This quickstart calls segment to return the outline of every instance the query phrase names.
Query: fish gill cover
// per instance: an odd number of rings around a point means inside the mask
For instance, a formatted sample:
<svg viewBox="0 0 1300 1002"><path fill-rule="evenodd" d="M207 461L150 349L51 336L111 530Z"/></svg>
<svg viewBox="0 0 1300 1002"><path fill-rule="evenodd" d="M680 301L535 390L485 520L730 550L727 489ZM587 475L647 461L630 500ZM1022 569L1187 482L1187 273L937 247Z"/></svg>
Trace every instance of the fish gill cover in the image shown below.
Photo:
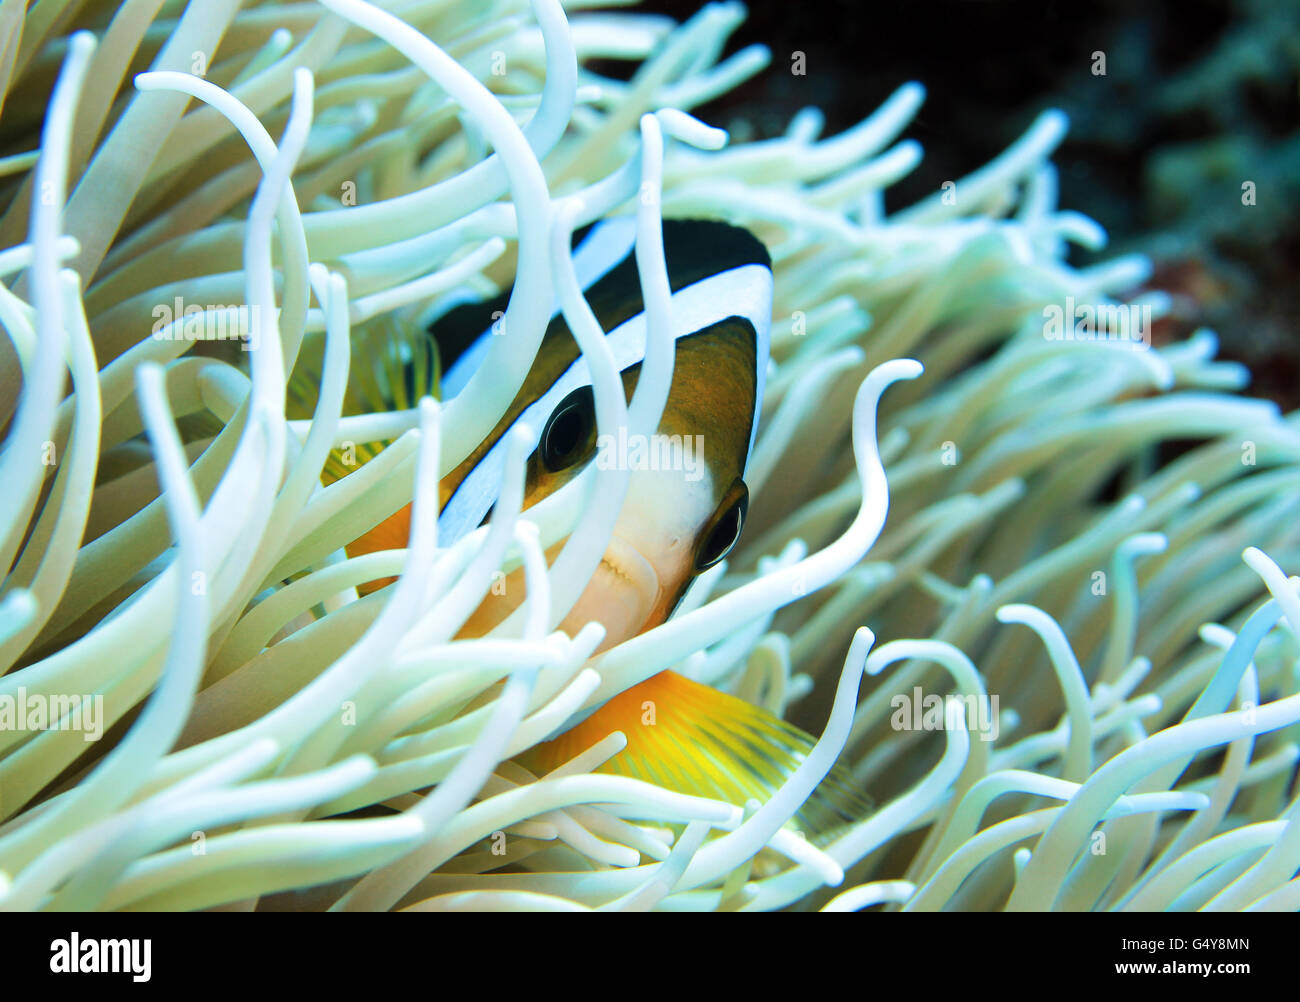
<svg viewBox="0 0 1300 1002"><path fill-rule="evenodd" d="M758 73L816 75L805 54L750 46L723 56L746 11L739 3L709 3L687 20L558 0L273 3L46 0L1 6L0 421L0 908L31 909L861 910L1297 909L1300 830L1294 788L1300 718L1300 518L1300 428L1274 404L1244 396L1250 373L1216 357L1215 334L1152 338L1172 299L1148 288L1151 261L1135 253L1072 265L1070 247L1101 249L1107 235L1093 219L1059 207L1052 155L1068 129L1064 114L1047 110L1000 156L909 206L886 212L884 191L917 168L923 150L905 135L925 96L907 83L858 124L827 136L817 109L800 110L777 137L738 142L690 113ZM586 470L521 515L527 432L508 437L501 493L488 523L449 547L438 545L439 483L492 432L525 380L557 300L606 399L623 399L574 275L571 234L620 213L632 218L650 333L644 399L596 413L602 434L654 432L672 372L660 219L714 217L748 229L769 249L775 281L770 346L743 536L726 561L704 572L669 621L600 653L602 626L556 632L606 551L628 469ZM618 730L540 776L516 761L578 716L667 668L799 724L817 736L764 800L731 803L600 770L632 737ZM345 408L380 339L513 289L481 366L455 396L413 398L385 413ZM871 803L817 838L790 823L836 763ZM467 615L518 567L528 585L518 614L480 638L457 635ZM414 500L409 543L349 558L343 548ZM313 353L321 362L312 417L292 416L294 366ZM337 480L321 471L379 440L391 443ZM1243 188L1235 212L1265 212ZM1194 443L1162 464L1162 443ZM545 554L574 533L562 560Z"/></svg>

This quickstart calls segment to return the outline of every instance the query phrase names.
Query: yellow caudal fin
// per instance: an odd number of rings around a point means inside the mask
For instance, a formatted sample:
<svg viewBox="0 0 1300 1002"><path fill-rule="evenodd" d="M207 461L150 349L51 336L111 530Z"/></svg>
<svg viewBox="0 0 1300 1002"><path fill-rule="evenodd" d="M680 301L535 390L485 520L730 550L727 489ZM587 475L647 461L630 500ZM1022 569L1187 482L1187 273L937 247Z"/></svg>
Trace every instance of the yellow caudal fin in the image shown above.
<svg viewBox="0 0 1300 1002"><path fill-rule="evenodd" d="M440 370L438 346L428 331L403 322L387 313L352 332L350 369L341 413L346 416L414 409L423 396L439 394ZM304 345L287 385L286 411L292 419L311 419L316 407L322 375L324 344L323 337ZM390 442L386 440L356 444L350 451L332 450L327 459L321 476L325 484L337 481L379 453Z"/></svg>
<svg viewBox="0 0 1300 1002"><path fill-rule="evenodd" d="M615 731L622 731L628 739L627 747L598 770L641 779L677 792L722 800L740 806L752 798L764 803L805 759L815 739L758 706L667 670L622 693L573 728L520 756L520 763L539 775L558 767ZM872 801L855 789L848 772L837 765L794 817L799 829L812 838L869 815Z"/></svg>

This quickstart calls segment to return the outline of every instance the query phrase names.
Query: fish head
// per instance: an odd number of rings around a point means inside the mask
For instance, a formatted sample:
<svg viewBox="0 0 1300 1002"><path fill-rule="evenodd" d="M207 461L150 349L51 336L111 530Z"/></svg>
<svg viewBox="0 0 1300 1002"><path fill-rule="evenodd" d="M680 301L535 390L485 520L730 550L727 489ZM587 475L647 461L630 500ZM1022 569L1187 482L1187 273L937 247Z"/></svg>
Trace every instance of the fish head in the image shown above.
<svg viewBox="0 0 1300 1002"><path fill-rule="evenodd" d="M668 620L698 575L722 561L740 538L748 508L748 489L744 479L757 393L757 340L753 326L743 318L731 317L677 340L672 382L657 430L649 436L625 431L596 436L590 390L575 391L548 422L529 467L559 466L570 454L564 450L581 431L581 460L595 464L600 473L626 473L627 490L605 552L588 585L560 626L570 634L594 619L606 627L603 650ZM641 367L636 364L623 372L624 389L630 401Z"/></svg>
<svg viewBox="0 0 1300 1002"><path fill-rule="evenodd" d="M598 475L620 472L628 477L624 500L600 564L560 627L571 635L593 620L606 627L603 650L668 620L697 576L723 559L740 537L749 504L744 472L754 441L767 365L772 298L771 262L761 243L744 229L709 220L666 220L662 234L670 287L674 364L665 406L653 433L598 428L591 371L560 311L554 312L523 385L491 434L443 480L438 543L448 546L488 520L504 481L507 432L519 425L541 430L525 471L524 511L544 501L594 464ZM583 292L605 336L629 403L633 397L647 350L649 327L635 262L631 220L617 219L598 225L574 252L575 268L586 275ZM465 346L451 362L444 386L458 391L485 360L489 335L481 332L487 309L500 316L505 300L471 305L439 322L438 344ZM500 580L463 628L462 635L484 635L520 606L527 591L522 568ZM545 550L552 564L568 539L559 540Z"/></svg>

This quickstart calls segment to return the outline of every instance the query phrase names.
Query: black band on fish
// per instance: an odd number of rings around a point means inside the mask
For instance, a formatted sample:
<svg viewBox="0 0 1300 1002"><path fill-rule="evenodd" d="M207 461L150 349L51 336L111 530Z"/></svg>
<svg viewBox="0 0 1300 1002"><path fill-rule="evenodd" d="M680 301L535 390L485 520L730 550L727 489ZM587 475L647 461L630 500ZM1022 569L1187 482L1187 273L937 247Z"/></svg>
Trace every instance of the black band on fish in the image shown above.
<svg viewBox="0 0 1300 1002"><path fill-rule="evenodd" d="M573 258L576 277L603 331L609 331L643 308L634 252L636 223L632 217L623 217L597 222L575 237ZM719 273L748 264L760 264L770 270L770 258L764 245L746 230L715 220L664 220L663 240L670 287L673 292ZM444 400L457 395L481 363L490 343L488 335L503 333L499 324L511 297L509 289L491 301L459 304L430 326L438 342L444 376L442 386ZM558 295L552 302L551 319L560 314Z"/></svg>

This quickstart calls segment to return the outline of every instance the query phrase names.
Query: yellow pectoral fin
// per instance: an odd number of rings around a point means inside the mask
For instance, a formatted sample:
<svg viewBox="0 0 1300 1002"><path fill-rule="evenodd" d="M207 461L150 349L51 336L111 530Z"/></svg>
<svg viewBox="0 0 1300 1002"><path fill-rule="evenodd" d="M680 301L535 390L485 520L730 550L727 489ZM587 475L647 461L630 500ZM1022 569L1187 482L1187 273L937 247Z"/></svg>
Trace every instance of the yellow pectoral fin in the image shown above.
<svg viewBox="0 0 1300 1002"><path fill-rule="evenodd" d="M436 340L426 329L393 314L385 314L352 329L350 363L342 404L342 416L391 413L415 408L426 394L440 399L441 360ZM304 420L313 418L324 376L324 339L316 338L304 343L286 385L286 415L291 419ZM379 454L391 441L387 439L353 443L329 451L322 472L322 482L328 485L342 479Z"/></svg>
<svg viewBox="0 0 1300 1002"><path fill-rule="evenodd" d="M764 803L804 760L815 742L809 735L751 703L666 670L615 697L575 727L522 755L519 762L538 774L551 771L615 731L622 731L628 739L627 747L598 770L641 779L676 792L722 800L739 806L754 798ZM871 800L856 790L846 770L837 766L819 785L794 818L803 832L814 836L862 819L871 812Z"/></svg>

